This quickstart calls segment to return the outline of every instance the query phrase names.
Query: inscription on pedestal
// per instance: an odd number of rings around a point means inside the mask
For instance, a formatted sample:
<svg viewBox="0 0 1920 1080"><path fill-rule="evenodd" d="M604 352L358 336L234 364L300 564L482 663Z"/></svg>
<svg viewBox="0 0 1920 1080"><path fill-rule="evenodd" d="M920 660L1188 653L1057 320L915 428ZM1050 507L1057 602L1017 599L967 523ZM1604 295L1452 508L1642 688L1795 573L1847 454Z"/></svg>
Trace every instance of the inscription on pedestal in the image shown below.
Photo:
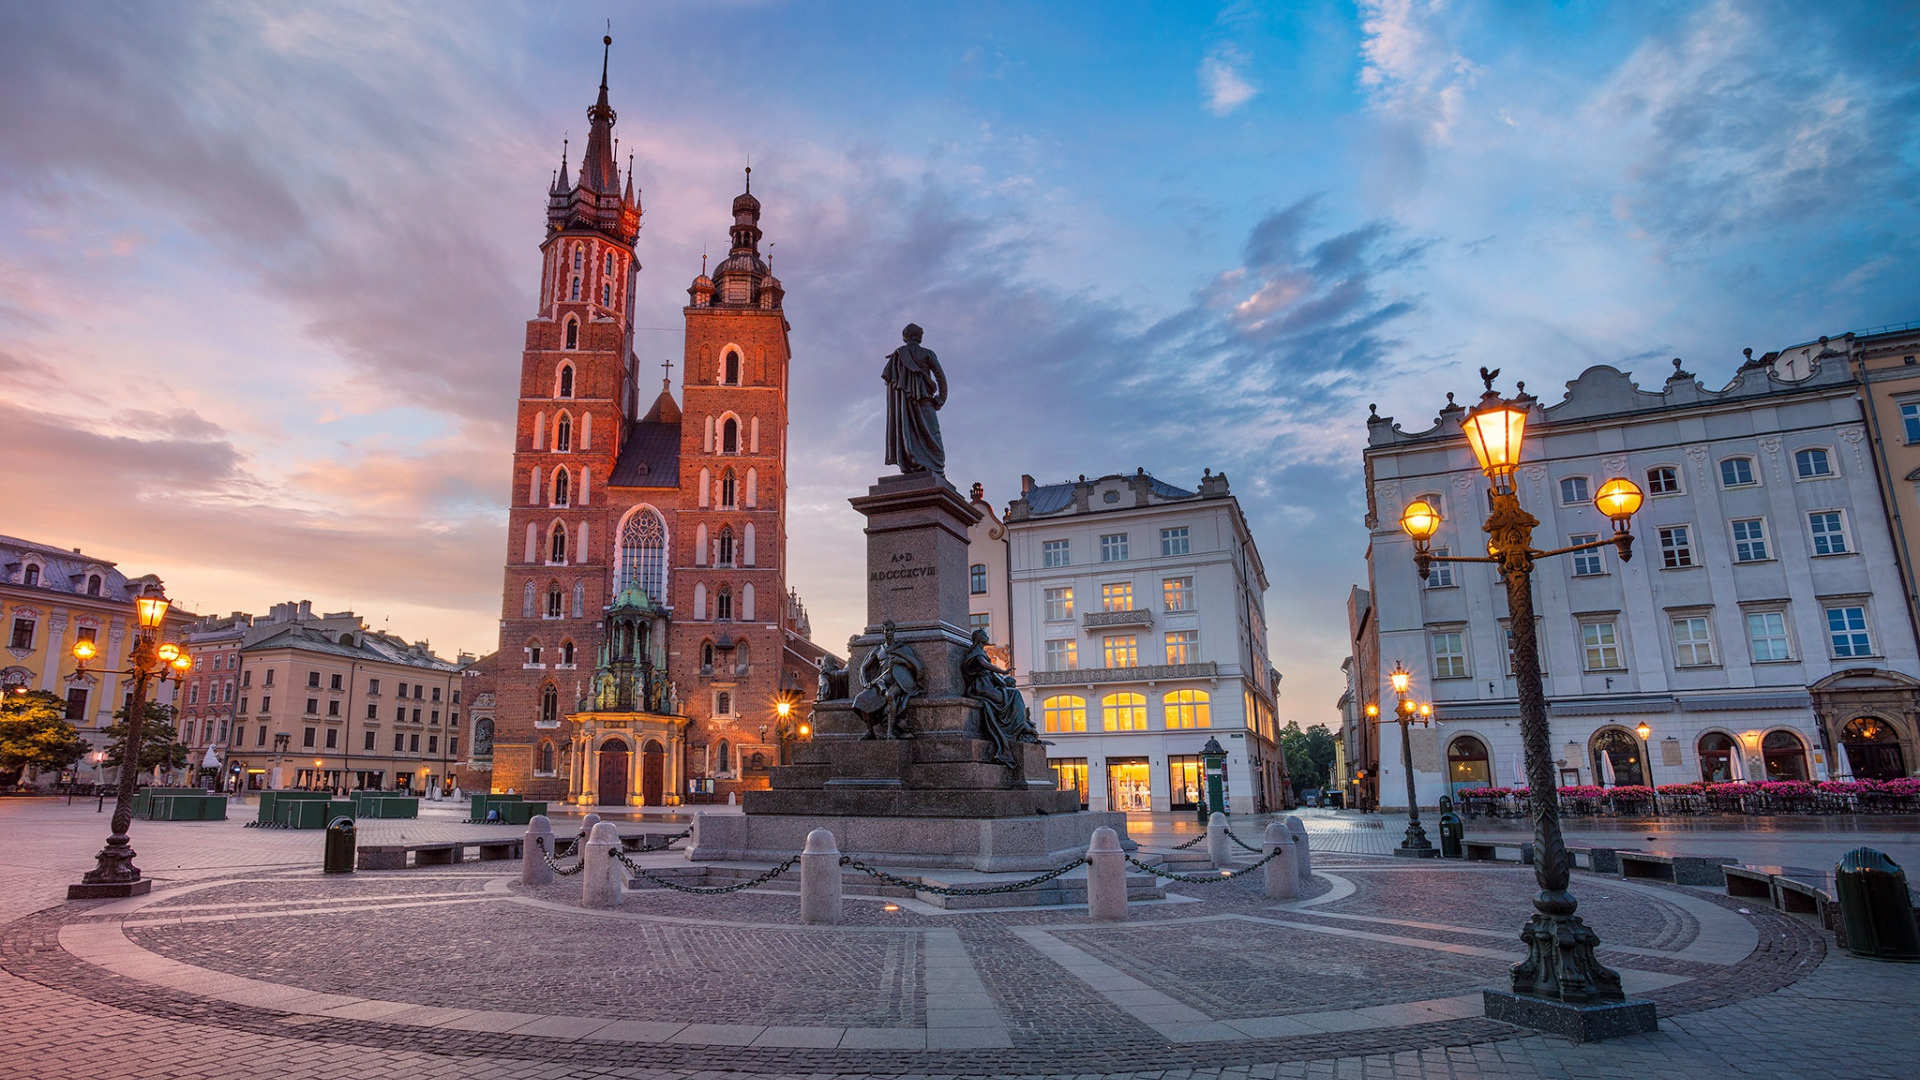
<svg viewBox="0 0 1920 1080"><path fill-rule="evenodd" d="M909 591L927 579L936 578L939 566L930 556L922 555L918 559L913 551L895 553L889 556L886 568L870 572L870 586L882 586L891 592Z"/></svg>

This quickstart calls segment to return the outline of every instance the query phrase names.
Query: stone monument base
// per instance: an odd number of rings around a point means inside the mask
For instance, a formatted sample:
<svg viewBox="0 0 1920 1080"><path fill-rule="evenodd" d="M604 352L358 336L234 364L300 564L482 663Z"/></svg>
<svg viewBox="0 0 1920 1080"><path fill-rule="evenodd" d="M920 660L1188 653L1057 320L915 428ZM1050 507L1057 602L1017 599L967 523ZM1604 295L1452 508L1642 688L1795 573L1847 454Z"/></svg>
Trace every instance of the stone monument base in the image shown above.
<svg viewBox="0 0 1920 1080"><path fill-rule="evenodd" d="M804 849L807 834L818 827L832 831L840 851L871 865L936 869L968 869L984 872L1042 872L1084 855L1095 828L1113 827L1127 849L1138 847L1126 837L1126 814L1118 812L1077 812L989 818L791 814L696 815L687 857L696 861L781 862Z"/></svg>
<svg viewBox="0 0 1920 1080"><path fill-rule="evenodd" d="M1485 1017L1564 1037L1576 1042L1592 1042L1658 1030L1655 1005L1651 1001L1635 1000L1574 1004L1547 998L1489 989L1483 991Z"/></svg>
<svg viewBox="0 0 1920 1080"><path fill-rule="evenodd" d="M68 899L108 899L147 895L152 891L153 883L151 879L142 878L131 882L101 883L80 883L68 885Z"/></svg>

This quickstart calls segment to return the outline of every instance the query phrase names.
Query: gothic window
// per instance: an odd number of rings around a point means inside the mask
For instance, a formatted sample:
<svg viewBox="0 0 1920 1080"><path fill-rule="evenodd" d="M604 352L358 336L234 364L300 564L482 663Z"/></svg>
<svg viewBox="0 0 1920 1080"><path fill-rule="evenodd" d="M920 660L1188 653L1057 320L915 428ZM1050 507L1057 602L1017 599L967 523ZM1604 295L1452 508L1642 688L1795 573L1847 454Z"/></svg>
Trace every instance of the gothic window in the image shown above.
<svg viewBox="0 0 1920 1080"><path fill-rule="evenodd" d="M701 652L701 661L703 674L710 674L714 663L714 647L711 641L702 643Z"/></svg>
<svg viewBox="0 0 1920 1080"><path fill-rule="evenodd" d="M558 452L570 452L572 428L571 417L563 413L556 420L555 427L554 450ZM563 396L568 396L571 389L571 368L563 372L562 382Z"/></svg>
<svg viewBox="0 0 1920 1080"><path fill-rule="evenodd" d="M572 398L574 394L574 371L571 364L561 366L559 374L558 391L557 396L561 398Z"/></svg>
<svg viewBox="0 0 1920 1080"><path fill-rule="evenodd" d="M102 579L99 575L91 575L88 579L86 589L86 594L90 596L97 596L101 595Z"/></svg>
<svg viewBox="0 0 1920 1080"><path fill-rule="evenodd" d="M741 360L738 352L730 350L725 356L723 382L729 385L739 385L741 376Z"/></svg>
<svg viewBox="0 0 1920 1080"><path fill-rule="evenodd" d="M731 509L736 507L736 497L737 485L734 471L730 467L722 473L719 504L722 508Z"/></svg>
<svg viewBox="0 0 1920 1080"><path fill-rule="evenodd" d="M537 601L536 596L537 591L534 583L530 581L525 584L523 599L523 618L532 618L536 616Z"/></svg>
<svg viewBox="0 0 1920 1080"><path fill-rule="evenodd" d="M735 544L733 531L730 526L723 526L719 534L717 566L730 567L734 565L735 555Z"/></svg>
<svg viewBox="0 0 1920 1080"><path fill-rule="evenodd" d="M611 284L603 281L601 292L601 302L602 306L611 306Z"/></svg>
<svg viewBox="0 0 1920 1080"><path fill-rule="evenodd" d="M629 519L621 534L621 589L637 584L655 603L664 602L665 529L659 515L650 509L641 509Z"/></svg>
<svg viewBox="0 0 1920 1080"><path fill-rule="evenodd" d="M536 665L542 664L543 649L538 639L534 637L525 647L526 663Z"/></svg>
<svg viewBox="0 0 1920 1080"><path fill-rule="evenodd" d="M585 581L576 581L573 590L573 618L581 618L585 617Z"/></svg>
<svg viewBox="0 0 1920 1080"><path fill-rule="evenodd" d="M729 742L723 739L718 744L716 756L716 772L725 774L731 771L731 748ZM726 709L728 695L721 693L721 707L718 711L724 716Z"/></svg>
<svg viewBox="0 0 1920 1080"><path fill-rule="evenodd" d="M564 564L567 560L567 537L565 528L563 524L556 523L552 532L550 548L550 562L556 564Z"/></svg>
<svg viewBox="0 0 1920 1080"><path fill-rule="evenodd" d="M546 618L561 618L564 614L564 594L557 583L550 587L548 594Z"/></svg>
<svg viewBox="0 0 1920 1080"><path fill-rule="evenodd" d="M608 253L604 259L604 276L611 277L614 271L614 259L612 254Z"/></svg>
<svg viewBox="0 0 1920 1080"><path fill-rule="evenodd" d="M558 721L558 695L556 687L551 683L547 683L543 688L541 698L540 721L550 724Z"/></svg>
<svg viewBox="0 0 1920 1080"><path fill-rule="evenodd" d="M733 617L733 601L731 587L723 584L717 589L715 604L715 618L722 621L730 621Z"/></svg>
<svg viewBox="0 0 1920 1080"><path fill-rule="evenodd" d="M737 644L734 650L734 669L736 674L743 676L748 674L750 666L750 650L747 642L743 640Z"/></svg>
<svg viewBox="0 0 1920 1080"><path fill-rule="evenodd" d="M581 269L583 264L583 248L576 244L573 250L573 269L577 271Z"/></svg>
<svg viewBox="0 0 1920 1080"><path fill-rule="evenodd" d="M572 351L578 347L578 334L579 324L577 319L569 318L566 323L565 340L565 348Z"/></svg>
<svg viewBox="0 0 1920 1080"><path fill-rule="evenodd" d="M570 300L577 301L580 299L581 287L581 280L578 274L572 276L570 292Z"/></svg>
<svg viewBox="0 0 1920 1080"><path fill-rule="evenodd" d="M728 417L722 426L721 441L721 453L732 454L739 452L739 421L732 417Z"/></svg>
<svg viewBox="0 0 1920 1080"><path fill-rule="evenodd" d="M574 664L574 659L575 647L573 642L569 639L564 641L561 646L561 658L560 663L570 666Z"/></svg>
<svg viewBox="0 0 1920 1080"><path fill-rule="evenodd" d="M565 507L569 505L570 487L570 480L568 470L564 469L557 469L554 477L552 505L558 507Z"/></svg>
<svg viewBox="0 0 1920 1080"><path fill-rule="evenodd" d="M537 771L542 773L551 774L555 772L555 746L550 740L544 740L540 743L537 767Z"/></svg>

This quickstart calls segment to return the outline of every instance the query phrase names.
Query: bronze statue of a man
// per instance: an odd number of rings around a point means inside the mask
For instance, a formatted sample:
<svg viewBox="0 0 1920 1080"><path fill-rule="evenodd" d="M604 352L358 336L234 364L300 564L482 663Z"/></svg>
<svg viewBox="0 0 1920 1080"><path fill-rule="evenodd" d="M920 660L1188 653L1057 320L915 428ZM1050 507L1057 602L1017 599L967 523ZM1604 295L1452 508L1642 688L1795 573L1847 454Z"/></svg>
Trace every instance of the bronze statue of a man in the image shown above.
<svg viewBox="0 0 1920 1080"><path fill-rule="evenodd" d="M924 670L912 647L896 640L896 624L890 619L883 624L883 641L861 664L860 675L865 688L853 699L854 710L867 726L866 739L880 738L880 729L888 739L911 738L906 716L911 700L927 693Z"/></svg>
<svg viewBox="0 0 1920 1080"><path fill-rule="evenodd" d="M898 466L902 474L927 471L944 477L944 448L936 412L944 406L948 393L948 383L935 354L921 345L923 330L911 323L902 330L904 344L889 355L882 377L888 388L886 462Z"/></svg>

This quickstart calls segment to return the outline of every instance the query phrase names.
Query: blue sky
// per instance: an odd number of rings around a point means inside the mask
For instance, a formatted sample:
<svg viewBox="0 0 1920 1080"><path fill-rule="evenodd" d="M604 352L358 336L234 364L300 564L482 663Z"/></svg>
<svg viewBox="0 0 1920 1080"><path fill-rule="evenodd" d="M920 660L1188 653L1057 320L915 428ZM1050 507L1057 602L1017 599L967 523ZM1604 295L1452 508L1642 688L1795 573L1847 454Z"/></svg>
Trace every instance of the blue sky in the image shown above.
<svg viewBox="0 0 1920 1080"><path fill-rule="evenodd" d="M1004 503L1027 472L1044 481L1137 468L1190 487L1206 467L1226 472L1246 505L1273 581L1267 604L1287 717L1326 722L1339 691L1346 588L1364 577L1359 454L1367 406L1421 423L1484 362L1546 392L1596 362L1660 377L1672 355L1717 386L1740 354L1920 317L1915 194L1920 191L1920 15L1912 4L1368 2L1353 4L349 4L0 4L0 425L8 444L0 532L81 548L166 577L177 599L214 612L306 597L451 650L494 647L515 375L537 271L544 189L565 132L581 142L609 17L616 130L645 190L641 314L643 358L679 358L678 309L703 250L723 247L727 206L749 157L795 334L791 575L830 646L863 620L854 494L880 470L878 361L911 318L956 378L946 424L952 477Z"/></svg>

